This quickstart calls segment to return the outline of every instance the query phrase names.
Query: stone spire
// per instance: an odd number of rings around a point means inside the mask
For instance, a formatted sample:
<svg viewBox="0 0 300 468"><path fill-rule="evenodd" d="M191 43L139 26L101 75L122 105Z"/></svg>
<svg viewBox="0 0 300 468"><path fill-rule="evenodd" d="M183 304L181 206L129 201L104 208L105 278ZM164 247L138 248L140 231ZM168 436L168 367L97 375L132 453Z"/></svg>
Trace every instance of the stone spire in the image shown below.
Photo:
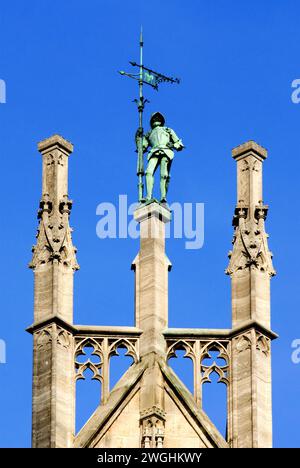
<svg viewBox="0 0 300 468"><path fill-rule="evenodd" d="M68 159L73 149L73 145L57 134L38 143L38 148L42 155L43 160L42 197L38 214L39 224L37 236L37 244L33 248L33 257L29 267L34 270L35 276L35 322L50 316L59 316L72 324L73 318L73 272L79 268L76 260L75 249L72 243L71 230L69 223L69 218L73 202L68 197ZM45 286L50 294L45 294Z"/></svg>
<svg viewBox="0 0 300 468"><path fill-rule="evenodd" d="M32 433L33 447L70 447L74 436L74 366L72 329L73 317L73 273L79 268L77 263L75 254L76 250L72 244L71 231L69 224L69 219L72 203L68 196L68 159L73 149L73 145L57 134L37 144L43 160L42 197L38 214L39 224L37 236L37 243L33 250L33 257L30 266L34 272L34 322L29 331L33 333L34 343L33 387L33 429Z"/></svg>
<svg viewBox="0 0 300 468"><path fill-rule="evenodd" d="M267 156L267 151L252 140L233 149L232 154L237 163L237 201L233 221L234 230L233 249L229 254L230 261L226 273L231 276L232 292L232 327L234 333L231 346L231 366L232 370L229 403L230 408L229 413L230 422L229 442L232 447L272 447L271 369L270 354L270 340L276 336L270 329L270 279L275 273L272 263L272 254L269 250L267 241L268 236L265 230L265 221L269 207L263 203L262 188L262 177L263 163Z"/></svg>
<svg viewBox="0 0 300 468"><path fill-rule="evenodd" d="M267 151L252 140L233 149L232 154L237 163L237 203L233 219L234 232L233 245L233 251L229 252L230 261L226 273L232 276L232 285L233 313L232 318L233 326L240 325L248 320L256 320L267 327L270 327L269 292L269 280L275 273L272 262L272 254L268 247L268 235L265 230L265 220L267 216L268 206L264 204L262 193L262 178L263 162L267 156Z"/></svg>

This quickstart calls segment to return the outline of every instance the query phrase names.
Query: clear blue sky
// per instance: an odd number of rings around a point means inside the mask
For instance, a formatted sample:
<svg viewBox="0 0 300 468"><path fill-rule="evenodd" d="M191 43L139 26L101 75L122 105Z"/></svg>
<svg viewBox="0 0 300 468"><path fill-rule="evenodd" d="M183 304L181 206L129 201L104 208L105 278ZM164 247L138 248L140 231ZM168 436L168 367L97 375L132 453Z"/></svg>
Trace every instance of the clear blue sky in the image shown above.
<svg viewBox="0 0 300 468"><path fill-rule="evenodd" d="M299 240L300 106L291 102L292 81L300 77L299 54L300 32L299 26L300 4L297 0L207 1L154 0L150 1L92 0L88 2L73 0L12 1L0 3L0 76L7 84L7 104L0 104L0 122L2 251L0 337L7 342L7 365L0 365L0 446L29 446L31 423L31 383L32 337L23 331L33 320L33 274L25 267L31 258L31 245L35 242L36 212L41 193L41 158L36 149L37 142L57 132L74 143L75 150L70 160L70 197L75 201L71 220L81 268L75 278L75 322L84 324L133 325L133 274L129 267L138 249L138 240L99 240L96 235L96 206L103 201L117 202L119 194L127 194L130 203L136 200L135 158L133 138L137 123L136 110L131 101L136 95L135 83L117 74L118 69L129 69L128 60L138 60L137 41L141 22L144 28L145 64L162 72L181 77L181 86L162 85L159 94L149 89L146 96L151 100L145 116L158 109L166 113L168 124L184 138L186 150L175 158L169 201L205 202L205 242L202 250L185 250L183 240L169 240L167 248L174 270L170 273L169 309L170 325L181 327L229 327L231 318L230 303L230 279L224 275L232 237L231 221L236 199L236 169L230 149L252 138L267 148L270 155L264 165L264 200L270 207L267 229L278 275L272 282L272 328L281 338L273 343L273 405L275 446L300 446L299 419L300 366L291 362L291 341L300 337L299 314L300 255L298 245Z"/></svg>

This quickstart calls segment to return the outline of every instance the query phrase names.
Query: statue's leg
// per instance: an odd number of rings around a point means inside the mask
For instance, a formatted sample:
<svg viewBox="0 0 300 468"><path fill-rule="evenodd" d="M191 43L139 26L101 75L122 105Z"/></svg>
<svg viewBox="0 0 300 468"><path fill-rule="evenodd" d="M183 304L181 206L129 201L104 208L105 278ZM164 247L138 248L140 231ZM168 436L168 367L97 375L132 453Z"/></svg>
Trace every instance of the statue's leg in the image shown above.
<svg viewBox="0 0 300 468"><path fill-rule="evenodd" d="M153 188L154 184L154 174L157 167L159 161L158 157L152 156L149 161L147 167L145 175L146 177L146 181L147 193L146 200L148 200L148 201L152 199Z"/></svg>
<svg viewBox="0 0 300 468"><path fill-rule="evenodd" d="M170 180L171 176L170 175L171 166L172 164L172 160L169 159L168 161L167 170L166 188L166 194L167 196Z"/></svg>
<svg viewBox="0 0 300 468"><path fill-rule="evenodd" d="M161 160L160 179L161 203L162 202L166 202L167 188L168 172L169 158L165 156L163 156Z"/></svg>

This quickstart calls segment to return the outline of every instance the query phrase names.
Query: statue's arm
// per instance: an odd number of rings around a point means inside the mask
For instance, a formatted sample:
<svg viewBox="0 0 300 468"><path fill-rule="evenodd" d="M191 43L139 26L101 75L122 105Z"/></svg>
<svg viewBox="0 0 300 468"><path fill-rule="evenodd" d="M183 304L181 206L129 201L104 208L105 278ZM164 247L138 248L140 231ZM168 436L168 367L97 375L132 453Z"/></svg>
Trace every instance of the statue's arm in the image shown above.
<svg viewBox="0 0 300 468"><path fill-rule="evenodd" d="M182 141L176 134L173 130L169 128L168 130L170 135L170 140L173 148L177 150L178 151L182 151L180 150L184 149L184 145Z"/></svg>
<svg viewBox="0 0 300 468"><path fill-rule="evenodd" d="M135 138L137 150L139 147L140 141L142 138L142 142L143 152L146 152L149 146L149 136L148 134L144 135L143 133L143 129L139 127L136 133Z"/></svg>
<svg viewBox="0 0 300 468"><path fill-rule="evenodd" d="M144 135L143 136L143 151L146 152L150 145L149 138L149 133L148 133Z"/></svg>

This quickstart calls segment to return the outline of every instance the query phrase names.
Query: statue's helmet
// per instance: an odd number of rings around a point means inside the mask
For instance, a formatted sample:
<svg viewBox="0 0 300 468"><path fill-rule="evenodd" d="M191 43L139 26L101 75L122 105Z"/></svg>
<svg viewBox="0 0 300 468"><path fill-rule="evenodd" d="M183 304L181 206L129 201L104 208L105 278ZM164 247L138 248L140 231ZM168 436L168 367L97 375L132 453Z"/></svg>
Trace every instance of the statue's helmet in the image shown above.
<svg viewBox="0 0 300 468"><path fill-rule="evenodd" d="M159 112L154 112L156 113L153 113L150 120L150 124L153 129L153 123L156 121L160 121L162 126L164 126L165 122L165 119L163 115Z"/></svg>

